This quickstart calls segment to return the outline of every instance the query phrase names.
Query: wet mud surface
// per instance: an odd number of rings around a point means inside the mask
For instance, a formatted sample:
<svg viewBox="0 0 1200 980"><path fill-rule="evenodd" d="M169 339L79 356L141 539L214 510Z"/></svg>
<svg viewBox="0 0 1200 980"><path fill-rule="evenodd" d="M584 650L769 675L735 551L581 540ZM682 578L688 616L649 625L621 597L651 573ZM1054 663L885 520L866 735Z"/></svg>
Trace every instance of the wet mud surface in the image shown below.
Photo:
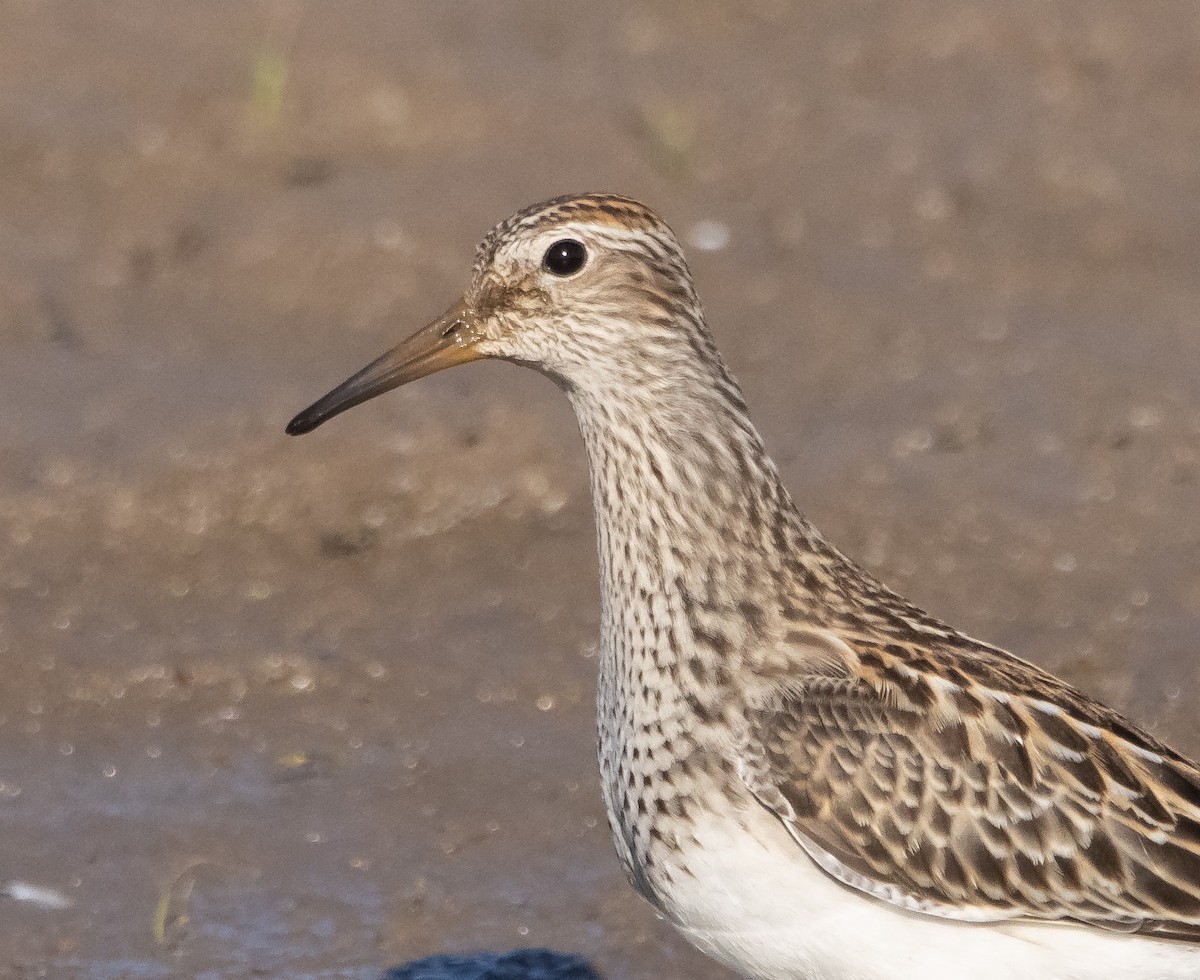
<svg viewBox="0 0 1200 980"><path fill-rule="evenodd" d="M393 394L296 441L282 435L290 415L458 297L477 238L516 207L565 191L606 188L654 204L687 241L711 323L799 502L831 539L923 606L1068 678L1192 754L1200 751L1197 639L1200 633L1200 15L1193 3L1029 2L523 4L16 1L0 34L0 874L0 977L377 977L385 968L425 954L541 945L583 953L609 978L728 977L676 937L627 887L607 840L592 752L597 579L582 452L565 402L544 380L506 365L473 365Z"/></svg>

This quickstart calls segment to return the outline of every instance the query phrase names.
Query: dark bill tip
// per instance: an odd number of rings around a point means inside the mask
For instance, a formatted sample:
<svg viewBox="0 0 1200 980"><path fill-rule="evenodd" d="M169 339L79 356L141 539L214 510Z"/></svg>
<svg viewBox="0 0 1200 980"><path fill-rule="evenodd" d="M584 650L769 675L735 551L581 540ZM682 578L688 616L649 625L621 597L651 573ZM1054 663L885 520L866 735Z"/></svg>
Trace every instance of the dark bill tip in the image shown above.
<svg viewBox="0 0 1200 980"><path fill-rule="evenodd" d="M389 352L341 384L296 415L288 424L285 431L289 435L300 435L310 432L333 417L402 383L407 379L404 372L394 369L393 352Z"/></svg>
<svg viewBox="0 0 1200 980"><path fill-rule="evenodd" d="M319 426L331 416L329 414L316 411L317 406L315 405L297 414L287 425L285 431L287 435L295 436L305 434L312 431Z"/></svg>

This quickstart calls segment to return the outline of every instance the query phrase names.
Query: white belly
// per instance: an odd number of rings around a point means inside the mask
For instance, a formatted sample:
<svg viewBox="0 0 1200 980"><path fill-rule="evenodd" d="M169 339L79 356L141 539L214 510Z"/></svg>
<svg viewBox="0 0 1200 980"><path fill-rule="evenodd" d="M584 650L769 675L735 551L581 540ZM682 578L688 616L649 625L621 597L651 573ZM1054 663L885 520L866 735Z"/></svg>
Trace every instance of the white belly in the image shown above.
<svg viewBox="0 0 1200 980"><path fill-rule="evenodd" d="M662 858L672 882L659 896L683 933L700 949L752 980L996 980L1181 980L1200 977L1200 947L1128 936L1070 925L986 924L957 923L901 910L847 889L819 869L766 811L751 815L753 832L742 831L733 816L701 816L693 831L698 846L683 855Z"/></svg>

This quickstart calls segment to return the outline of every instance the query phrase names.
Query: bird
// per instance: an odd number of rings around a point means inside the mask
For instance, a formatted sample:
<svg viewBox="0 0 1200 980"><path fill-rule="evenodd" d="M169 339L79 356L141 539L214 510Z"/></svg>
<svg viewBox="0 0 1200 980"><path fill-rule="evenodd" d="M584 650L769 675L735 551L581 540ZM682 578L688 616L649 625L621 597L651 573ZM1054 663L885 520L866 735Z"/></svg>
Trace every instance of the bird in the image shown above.
<svg viewBox="0 0 1200 980"><path fill-rule="evenodd" d="M306 433L353 405L448 367L490 357L534 368L566 393L582 434L596 525L601 599L597 694L598 753L602 794L617 854L632 885L696 947L750 980L1174 980L1200 977L1200 767L1123 716L1033 664L953 628L892 591L826 540L797 508L750 417L742 390L716 347L678 237L654 211L631 198L590 192L537 203L500 222L478 245L467 291L446 312L294 417L286 432Z"/></svg>

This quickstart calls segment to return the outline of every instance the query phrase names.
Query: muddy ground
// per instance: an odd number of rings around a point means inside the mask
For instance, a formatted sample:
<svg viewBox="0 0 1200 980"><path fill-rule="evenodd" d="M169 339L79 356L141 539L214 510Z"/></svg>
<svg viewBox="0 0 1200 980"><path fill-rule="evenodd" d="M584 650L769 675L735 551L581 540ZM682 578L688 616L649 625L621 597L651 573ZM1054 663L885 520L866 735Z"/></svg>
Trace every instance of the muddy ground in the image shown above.
<svg viewBox="0 0 1200 980"><path fill-rule="evenodd" d="M799 501L833 540L931 610L1062 674L1190 752L1200 751L1200 328L1200 10L1192 0L892 0L690 0L618 3L10 0L0 19L0 889L0 977L374 977L385 967L429 952L544 944L585 953L612 979L728 977L677 939L627 887L606 837L592 754L597 578L582 451L564 400L546 381L506 365L470 366L391 395L296 441L282 435L289 415L457 297L477 238L515 207L568 190L611 189L650 201L692 245L693 268L713 326ZM50 890L47 902L28 901L22 883Z"/></svg>

